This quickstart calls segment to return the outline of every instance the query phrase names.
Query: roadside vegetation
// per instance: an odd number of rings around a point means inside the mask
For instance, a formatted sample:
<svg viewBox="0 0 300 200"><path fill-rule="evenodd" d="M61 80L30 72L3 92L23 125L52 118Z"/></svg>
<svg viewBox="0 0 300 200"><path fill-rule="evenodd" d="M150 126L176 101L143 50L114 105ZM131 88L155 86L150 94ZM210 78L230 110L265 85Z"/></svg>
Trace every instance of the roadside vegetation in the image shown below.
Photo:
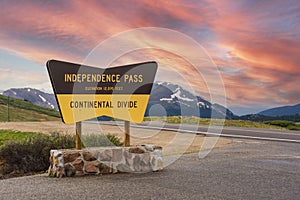
<svg viewBox="0 0 300 200"><path fill-rule="evenodd" d="M26 174L32 174L37 173L44 172L48 169L49 165L49 154L51 149L70 149L75 148L75 136L67 135L63 135L58 133L54 133L50 135L43 134L39 133L27 132L20 132L8 130L0 130L0 178L8 177L19 176ZM119 146L123 144L118 137L114 135L86 135L83 139L83 143L89 141L88 147L92 147L93 145L100 146L110 146L114 145ZM92 140L95 143L91 143Z"/></svg>
<svg viewBox="0 0 300 200"><path fill-rule="evenodd" d="M29 138L30 137L38 135L37 133L31 132L23 132L8 130L0 130L0 148L5 142L12 141L23 141Z"/></svg>
<svg viewBox="0 0 300 200"><path fill-rule="evenodd" d="M0 121L4 122L9 121L47 121L60 120L60 116L59 112L53 109L41 107L33 104L27 101L22 100L9 97L9 101L7 96L1 95L0 95ZM9 110L8 107L8 103L9 105Z"/></svg>
<svg viewBox="0 0 300 200"><path fill-rule="evenodd" d="M170 123L197 124L207 126L209 125L222 126L222 125L230 127L254 128L276 129L280 129L284 130L286 129L295 130L299 130L299 124L292 122L289 123L289 126L280 123L276 123L276 121L283 121L285 120L279 120L264 122L257 122L246 120L233 120L225 119L225 121L221 119L214 119L194 117L171 116L170 116L166 117L146 117L145 116L144 121L157 121Z"/></svg>
<svg viewBox="0 0 300 200"><path fill-rule="evenodd" d="M85 135L82 135L82 142L84 147L95 147L112 146L122 146L123 144L118 136L111 134L104 135L104 134L89 134Z"/></svg>
<svg viewBox="0 0 300 200"><path fill-rule="evenodd" d="M268 124L276 126L285 128L291 130L295 130L300 131L300 123L290 122L292 121L280 120L275 120L271 121L265 122L265 124Z"/></svg>

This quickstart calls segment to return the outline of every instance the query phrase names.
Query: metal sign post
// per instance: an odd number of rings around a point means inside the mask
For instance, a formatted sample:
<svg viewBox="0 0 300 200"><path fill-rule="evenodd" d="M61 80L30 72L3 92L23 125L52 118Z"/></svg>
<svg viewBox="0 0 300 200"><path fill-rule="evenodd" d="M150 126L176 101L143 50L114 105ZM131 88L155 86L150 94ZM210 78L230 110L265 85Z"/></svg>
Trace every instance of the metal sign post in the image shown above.
<svg viewBox="0 0 300 200"><path fill-rule="evenodd" d="M124 121L124 145L125 147L130 146L130 122L128 121Z"/></svg>

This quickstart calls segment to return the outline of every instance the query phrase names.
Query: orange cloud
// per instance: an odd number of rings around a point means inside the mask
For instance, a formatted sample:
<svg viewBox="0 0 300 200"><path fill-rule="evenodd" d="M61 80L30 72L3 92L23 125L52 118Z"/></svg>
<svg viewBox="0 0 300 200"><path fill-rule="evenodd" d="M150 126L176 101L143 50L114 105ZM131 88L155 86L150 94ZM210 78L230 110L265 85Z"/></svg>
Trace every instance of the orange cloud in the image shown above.
<svg viewBox="0 0 300 200"><path fill-rule="evenodd" d="M164 27L183 32L205 47L221 71L230 104L234 106L270 104L274 105L299 103L300 94L299 87L300 73L298 68L300 64L299 53L300 40L299 33L300 22L299 18L300 8L299 2L293 0L289 4L283 1L218 1L214 0L188 1L126 0L122 1L74 1L38 3L29 1L21 2L1 2L0 35L0 49L13 53L39 63L44 64L46 60L53 58L77 62L81 62L94 47L111 36L130 29L142 27ZM214 72L208 68L202 68L205 77L196 77L197 70L179 55L175 55L170 52L154 50L149 50L138 53L136 52L119 59L117 63L133 62L149 58L157 60L163 66L161 80L166 75L171 79L185 85L185 80L173 74L172 70L189 77L192 86L199 93L205 95L209 98L207 87L204 80L208 78L212 83L214 79L210 77ZM145 33L145 36L138 38L124 38L129 43L139 45L154 42L160 43L169 49L176 48L186 48L186 44L179 41L170 44L162 37ZM118 47L117 43L106 51L107 55ZM197 58L197 52L189 52L190 56Z"/></svg>

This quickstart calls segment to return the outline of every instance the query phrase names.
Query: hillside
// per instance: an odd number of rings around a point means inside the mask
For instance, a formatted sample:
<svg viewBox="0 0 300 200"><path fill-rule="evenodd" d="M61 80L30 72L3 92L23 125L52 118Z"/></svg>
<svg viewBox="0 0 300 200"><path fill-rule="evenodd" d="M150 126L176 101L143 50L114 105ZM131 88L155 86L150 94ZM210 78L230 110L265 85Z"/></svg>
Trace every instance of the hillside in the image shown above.
<svg viewBox="0 0 300 200"><path fill-rule="evenodd" d="M45 121L56 120L60 120L60 116L59 112L53 109L38 106L26 101L10 97L9 100L9 118L8 115L8 97L3 95L0 95L0 121L5 122L3 121L8 121L8 117L10 121Z"/></svg>
<svg viewBox="0 0 300 200"><path fill-rule="evenodd" d="M257 114L268 116L272 116L274 117L276 116L280 116L295 115L300 114L300 104L296 104L298 105L289 106L285 106L273 108L265 110Z"/></svg>
<svg viewBox="0 0 300 200"><path fill-rule="evenodd" d="M36 105L48 108L52 108L53 109L58 110L58 106L56 102L56 100L53 94L46 93L36 89L30 88L11 88L11 89L4 91L3 90L3 95L12 97L18 99L24 100L32 103Z"/></svg>

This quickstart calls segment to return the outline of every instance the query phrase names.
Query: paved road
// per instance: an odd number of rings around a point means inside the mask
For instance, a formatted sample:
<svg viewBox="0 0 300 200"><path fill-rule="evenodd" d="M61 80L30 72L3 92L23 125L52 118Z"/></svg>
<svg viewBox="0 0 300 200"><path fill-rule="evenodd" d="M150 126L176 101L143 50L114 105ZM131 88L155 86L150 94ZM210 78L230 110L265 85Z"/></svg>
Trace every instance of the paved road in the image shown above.
<svg viewBox="0 0 300 200"><path fill-rule="evenodd" d="M94 176L75 178L64 178L60 179L52 178L42 175L2 180L0 180L0 199L8 200L15 199L111 199L222 199L299 199L300 193L300 145L297 143L291 143L264 141L233 139L232 145L213 150L208 156L203 159L199 159L197 154L184 155L174 163L166 167L164 171L155 173L139 174L122 174L99 176Z"/></svg>
<svg viewBox="0 0 300 200"><path fill-rule="evenodd" d="M263 129L255 128L247 128L225 127L212 127L208 128L208 126L201 126L185 124L172 124L156 122L146 123L148 122L140 124L132 124L131 126L135 127L139 127L151 129L161 129L166 130L177 131L185 133L197 134L202 134L212 136L218 135L224 137L242 138L247 139L256 139L263 140L278 141L293 142L300 143L300 131L280 130ZM99 123L114 125L123 125L123 122L101 122ZM96 123L94 122L84 122L87 123Z"/></svg>

